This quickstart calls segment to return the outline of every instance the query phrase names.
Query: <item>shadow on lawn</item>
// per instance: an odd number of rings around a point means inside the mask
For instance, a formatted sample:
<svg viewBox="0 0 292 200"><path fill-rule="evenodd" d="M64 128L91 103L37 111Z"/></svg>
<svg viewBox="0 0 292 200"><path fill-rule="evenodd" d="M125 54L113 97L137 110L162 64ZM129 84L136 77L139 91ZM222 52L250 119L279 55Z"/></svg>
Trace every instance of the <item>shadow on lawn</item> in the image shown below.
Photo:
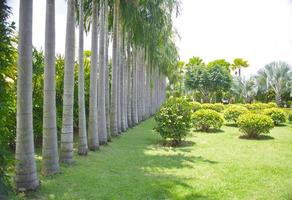
<svg viewBox="0 0 292 200"><path fill-rule="evenodd" d="M239 136L240 139L253 140L274 140L274 137L266 135L261 135L256 138L251 138L245 135L243 135Z"/></svg>
<svg viewBox="0 0 292 200"><path fill-rule="evenodd" d="M193 130L194 133L223 133L224 131L220 129L210 129L207 131L197 130Z"/></svg>

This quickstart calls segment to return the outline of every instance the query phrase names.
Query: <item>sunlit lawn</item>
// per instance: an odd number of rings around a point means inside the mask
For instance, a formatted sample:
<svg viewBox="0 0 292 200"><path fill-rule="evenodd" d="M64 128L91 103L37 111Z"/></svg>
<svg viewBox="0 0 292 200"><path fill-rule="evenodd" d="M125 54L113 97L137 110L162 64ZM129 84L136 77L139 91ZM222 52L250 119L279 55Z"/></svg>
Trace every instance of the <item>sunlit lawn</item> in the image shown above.
<svg viewBox="0 0 292 200"><path fill-rule="evenodd" d="M131 200L152 199L239 199L292 199L292 129L290 125L274 128L269 136L261 140L253 140L239 139L239 132L237 128L224 126L222 133L201 133L195 132L187 138L184 147L174 148L161 146L159 136L152 131L154 120L149 120L130 130L121 137L117 138L107 146L103 146L99 152L90 153L88 157L82 157L76 156L76 165L69 167L62 167L62 173L49 178L41 177L42 185L40 190L28 198L45 199L66 199L70 200L77 199L90 199L94 200L101 199Z"/></svg>

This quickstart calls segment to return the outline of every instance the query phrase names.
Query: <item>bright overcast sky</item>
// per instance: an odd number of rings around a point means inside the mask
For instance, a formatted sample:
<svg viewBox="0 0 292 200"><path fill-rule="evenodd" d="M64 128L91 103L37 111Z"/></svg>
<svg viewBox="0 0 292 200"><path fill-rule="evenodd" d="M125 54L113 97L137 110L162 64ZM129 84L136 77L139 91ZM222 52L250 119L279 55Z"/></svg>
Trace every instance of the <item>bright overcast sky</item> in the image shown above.
<svg viewBox="0 0 292 200"><path fill-rule="evenodd" d="M181 37L177 44L181 59L186 61L193 56L198 56L202 58L207 62L215 59L224 58L231 62L234 58L239 57L245 58L249 61L250 65L249 69L244 72L247 74L254 73L260 68L269 62L275 60L282 60L292 64L292 0L182 0L182 9L181 14L175 21L176 28ZM33 43L38 49L44 46L45 0L34 0L33 37ZM64 53L65 37L66 5L64 0L56 0L56 53ZM9 5L13 7L13 15L12 19L18 24L18 8L19 0L8 0ZM90 36L85 39L85 48L90 50Z"/></svg>

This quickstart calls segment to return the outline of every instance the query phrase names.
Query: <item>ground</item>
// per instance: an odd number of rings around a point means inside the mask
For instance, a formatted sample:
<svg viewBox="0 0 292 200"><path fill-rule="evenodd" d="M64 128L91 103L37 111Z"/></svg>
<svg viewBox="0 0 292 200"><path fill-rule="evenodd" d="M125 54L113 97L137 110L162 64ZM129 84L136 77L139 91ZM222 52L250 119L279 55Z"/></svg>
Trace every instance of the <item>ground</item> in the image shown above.
<svg viewBox="0 0 292 200"><path fill-rule="evenodd" d="M153 131L154 121L151 119L130 130L114 140L108 145L104 146L97 152L90 152L87 157L76 156L74 166L68 167L62 166L62 173L48 178L41 177L42 185L39 191L30 195L28 199L42 199L73 200L77 199L92 200L100 199L135 200L151 199L155 200L166 199L183 200L202 199L267 199L271 200L292 199L292 125L288 125L274 128L269 135L261 140L239 139L240 131L236 128L228 126L223 127L221 132L215 133L207 133L193 132L186 140L183 147L174 148L161 146L161 137ZM21 199L21 195L14 198Z"/></svg>

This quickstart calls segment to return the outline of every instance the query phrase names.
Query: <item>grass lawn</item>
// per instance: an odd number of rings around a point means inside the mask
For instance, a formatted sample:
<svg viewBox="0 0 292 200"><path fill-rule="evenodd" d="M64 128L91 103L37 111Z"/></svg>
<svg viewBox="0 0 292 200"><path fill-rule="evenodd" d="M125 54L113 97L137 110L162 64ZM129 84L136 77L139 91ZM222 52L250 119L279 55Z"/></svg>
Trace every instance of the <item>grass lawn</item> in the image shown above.
<svg viewBox="0 0 292 200"><path fill-rule="evenodd" d="M77 199L92 200L106 199L127 200L134 200L151 199L155 200L166 199L243 199L267 199L271 200L292 199L292 126L290 125L274 128L269 136L261 140L253 140L239 139L239 132L237 128L224 126L220 133L205 133L193 132L186 140L184 147L174 148L160 146L160 135L153 133L154 120L149 120L130 130L121 137L117 138L110 144L101 148L99 152L90 152L88 157L75 157L76 162L74 166L68 167L62 166L62 173L48 178L41 177L42 185L39 191L31 195L30 198L42 199L73 200Z"/></svg>

